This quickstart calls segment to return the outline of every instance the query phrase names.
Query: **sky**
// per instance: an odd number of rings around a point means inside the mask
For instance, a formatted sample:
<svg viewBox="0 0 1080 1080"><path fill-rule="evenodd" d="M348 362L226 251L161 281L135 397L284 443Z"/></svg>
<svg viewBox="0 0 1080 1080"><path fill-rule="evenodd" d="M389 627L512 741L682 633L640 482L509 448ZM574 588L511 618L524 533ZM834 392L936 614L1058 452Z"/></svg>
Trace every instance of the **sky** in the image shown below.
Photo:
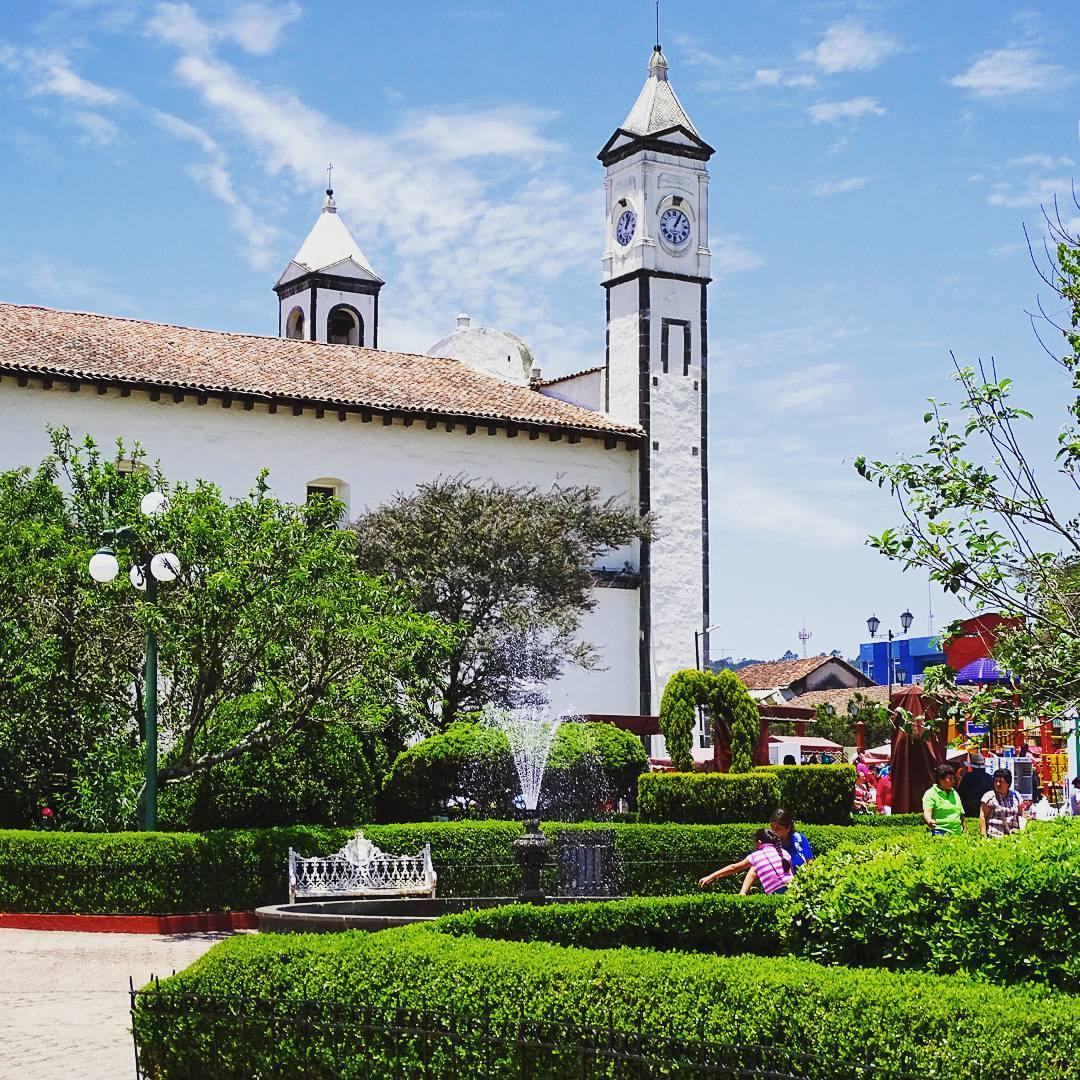
<svg viewBox="0 0 1080 1080"><path fill-rule="evenodd" d="M270 288L316 219L330 161L339 210L385 284L380 301L380 345L422 353L452 329L457 312L524 337L548 377L603 362L602 169L594 156L625 116L642 85L655 35L654 0L461 0L161 3L150 0L0 0L0 201L0 299L240 332L277 333L277 301ZM1064 1L1038 8L988 0L934 3L666 0L661 34L672 82L697 129L711 145L710 452L713 654L770 658L802 647L855 654L871 612L899 632L899 612L910 607L918 635L965 614L961 606L866 547L865 537L900 521L894 502L854 474L855 456L892 460L925 447L925 399L952 399L950 350L964 365L993 358L1035 416L1025 436L1053 490L1052 450L1067 384L1034 339L1028 316L1041 297L1023 229L1042 244L1041 206L1059 197L1068 213L1078 164L1080 8Z"/></svg>

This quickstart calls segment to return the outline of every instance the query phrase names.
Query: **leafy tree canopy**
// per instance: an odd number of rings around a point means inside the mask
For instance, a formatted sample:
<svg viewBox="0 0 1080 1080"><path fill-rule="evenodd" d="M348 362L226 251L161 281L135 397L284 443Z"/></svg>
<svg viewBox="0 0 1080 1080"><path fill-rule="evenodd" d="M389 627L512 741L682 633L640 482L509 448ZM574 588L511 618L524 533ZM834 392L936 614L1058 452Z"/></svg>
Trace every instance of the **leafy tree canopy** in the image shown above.
<svg viewBox="0 0 1080 1080"><path fill-rule="evenodd" d="M1065 410L1055 461L1038 467L1022 445L1021 426L1033 416L1013 402L1013 381L1000 377L994 362L965 367L953 359L960 393L958 416L951 414L946 403L932 399L923 419L931 431L926 452L892 464L859 457L854 466L861 475L896 495L903 518L900 526L870 537L869 544L907 569L922 568L947 591L961 596L976 609L991 609L1023 617L1025 627L1002 637L997 655L1017 678L1025 709L1059 715L1080 702L1080 519L1076 515L1076 496L1080 486L1080 238L1056 210L1046 217L1049 240L1040 276L1056 297L1050 313L1042 306L1033 322L1039 342L1061 369ZM1060 474L1050 482L1065 495L1052 497L1044 475L1053 468Z"/></svg>
<svg viewBox="0 0 1080 1080"><path fill-rule="evenodd" d="M357 569L351 534L336 527L342 507L327 500L296 507L273 498L262 475L246 499L228 503L211 483L170 486L139 450L118 445L115 460L107 459L91 440L76 445L67 431L55 431L52 455L36 470L24 469L0 475L0 767L11 813L30 814L43 802L62 805L74 818L106 828L131 823L140 774L138 747L141 737L143 632L152 627L159 641L160 784L182 781L246 754L267 752L322 724L345 722L373 733L395 755L418 726L419 700L428 696L426 673L450 643L447 629L415 611L406 586L377 579ZM182 568L178 581L160 587L157 603L144 603L126 575L140 552L175 552ZM134 540L117 551L122 573L109 585L92 582L86 568L105 526L132 526ZM139 512L139 498L153 488L168 494L166 512L151 520Z"/></svg>
<svg viewBox="0 0 1080 1080"><path fill-rule="evenodd" d="M601 555L647 535L648 523L633 510L600 498L595 488L514 486L475 483L457 476L420 485L414 493L399 496L354 523L358 561L363 570L403 581L415 590L419 607L454 627L458 636L439 677L438 694L432 706L433 718L444 727L456 717L490 704L509 705L521 680L543 683L557 677L567 663L596 667L601 659L592 645L577 638L582 616L596 605L591 568Z"/></svg>

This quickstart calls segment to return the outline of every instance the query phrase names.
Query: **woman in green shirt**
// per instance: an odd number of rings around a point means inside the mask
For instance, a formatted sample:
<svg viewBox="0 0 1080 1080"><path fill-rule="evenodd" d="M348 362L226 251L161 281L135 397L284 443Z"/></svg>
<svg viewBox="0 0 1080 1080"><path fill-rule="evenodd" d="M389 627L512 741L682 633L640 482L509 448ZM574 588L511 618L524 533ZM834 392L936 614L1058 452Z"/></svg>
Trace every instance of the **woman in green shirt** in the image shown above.
<svg viewBox="0 0 1080 1080"><path fill-rule="evenodd" d="M964 814L961 799L955 790L956 778L954 766L944 763L934 767L934 785L925 792L922 801L924 820L934 836L959 835L964 831Z"/></svg>

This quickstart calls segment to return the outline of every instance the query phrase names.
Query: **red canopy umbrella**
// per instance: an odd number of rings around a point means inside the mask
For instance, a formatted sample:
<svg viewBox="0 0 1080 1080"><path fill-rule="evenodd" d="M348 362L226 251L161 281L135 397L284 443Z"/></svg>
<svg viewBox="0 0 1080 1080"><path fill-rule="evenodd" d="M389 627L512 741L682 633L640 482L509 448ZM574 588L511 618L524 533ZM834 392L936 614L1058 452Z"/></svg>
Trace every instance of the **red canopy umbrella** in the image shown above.
<svg viewBox="0 0 1080 1080"><path fill-rule="evenodd" d="M928 737L924 727L924 720L934 721L937 717L937 702L924 696L919 686L906 687L891 696L889 705L894 724L891 757L892 805L894 813L921 813L923 793L933 784L933 768L945 759L942 736ZM896 711L901 707L914 717L911 730L900 727Z"/></svg>

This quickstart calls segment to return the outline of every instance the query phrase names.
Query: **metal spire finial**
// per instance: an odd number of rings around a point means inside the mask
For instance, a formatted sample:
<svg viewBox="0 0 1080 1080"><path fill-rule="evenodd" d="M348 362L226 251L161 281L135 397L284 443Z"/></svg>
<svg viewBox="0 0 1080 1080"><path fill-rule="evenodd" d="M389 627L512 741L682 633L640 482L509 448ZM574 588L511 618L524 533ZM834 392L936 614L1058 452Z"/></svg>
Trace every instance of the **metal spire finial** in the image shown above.
<svg viewBox="0 0 1080 1080"><path fill-rule="evenodd" d="M333 195L332 178L333 165L331 161L327 167L327 186L326 193L329 197Z"/></svg>
<svg viewBox="0 0 1080 1080"><path fill-rule="evenodd" d="M656 0L656 36L655 51L660 52L662 51L661 46L661 0Z"/></svg>

